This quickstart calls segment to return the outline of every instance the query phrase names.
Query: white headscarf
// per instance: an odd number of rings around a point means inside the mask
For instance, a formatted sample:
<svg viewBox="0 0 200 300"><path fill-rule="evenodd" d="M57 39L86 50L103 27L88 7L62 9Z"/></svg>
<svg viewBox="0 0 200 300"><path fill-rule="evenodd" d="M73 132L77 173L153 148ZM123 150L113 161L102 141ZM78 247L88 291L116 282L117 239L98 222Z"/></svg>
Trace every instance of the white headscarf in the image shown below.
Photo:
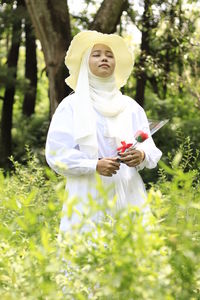
<svg viewBox="0 0 200 300"><path fill-rule="evenodd" d="M117 89L115 82L114 74L108 77L100 77L96 76L91 72L89 67L88 66L89 81L89 85L90 95L92 102L94 108L105 117L115 117L125 109L126 103L122 100L122 96L121 92Z"/></svg>
<svg viewBox="0 0 200 300"><path fill-rule="evenodd" d="M123 139L129 142L133 139L132 126L130 111L127 107L126 99L118 89L117 89L115 81L114 72L111 76L104 78L96 76L90 71L89 64L89 59L92 48L89 48L83 56L81 64L77 83L75 91L74 106L73 116L74 122L74 135L76 143L79 145L81 151L86 152L90 158L98 158L98 146L96 132L96 127L95 110L105 117L106 121L106 127L103 134L107 137L112 137L116 139L117 147Z"/></svg>

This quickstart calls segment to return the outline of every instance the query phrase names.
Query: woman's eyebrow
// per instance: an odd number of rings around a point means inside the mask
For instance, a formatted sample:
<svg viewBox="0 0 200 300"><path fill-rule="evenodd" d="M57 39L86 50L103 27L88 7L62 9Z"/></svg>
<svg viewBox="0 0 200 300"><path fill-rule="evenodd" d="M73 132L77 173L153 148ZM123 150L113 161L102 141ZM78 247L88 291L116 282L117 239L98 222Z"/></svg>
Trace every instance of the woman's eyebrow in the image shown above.
<svg viewBox="0 0 200 300"><path fill-rule="evenodd" d="M109 50L105 50L107 51L105 52L113 55L113 52Z"/></svg>
<svg viewBox="0 0 200 300"><path fill-rule="evenodd" d="M98 53L102 51L100 50L93 50L92 53L97 52L98 52Z"/></svg>

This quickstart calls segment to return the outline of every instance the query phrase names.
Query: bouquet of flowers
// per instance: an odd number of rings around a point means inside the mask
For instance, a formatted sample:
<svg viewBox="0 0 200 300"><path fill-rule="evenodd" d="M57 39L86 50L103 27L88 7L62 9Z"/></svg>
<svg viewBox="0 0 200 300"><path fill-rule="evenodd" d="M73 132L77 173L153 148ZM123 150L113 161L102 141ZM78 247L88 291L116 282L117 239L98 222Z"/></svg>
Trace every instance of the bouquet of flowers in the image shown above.
<svg viewBox="0 0 200 300"><path fill-rule="evenodd" d="M128 145L125 141L121 141L122 146L117 148L118 153L122 153L126 152L128 148L134 149L138 142L140 143L144 141L149 137L148 134L140 130L136 132L135 137L136 142L134 144L132 143L128 143Z"/></svg>
<svg viewBox="0 0 200 300"><path fill-rule="evenodd" d="M120 153L124 153L125 152L129 149L134 149L137 144L137 143L141 143L145 141L145 140L149 138L148 134L142 131L143 130L138 130L135 135L135 140L137 141L133 144L134 143L128 143L128 145L125 141L121 141L121 145L123 146L118 147L117 150L119 155L118 157L120 160ZM155 132L156 132L162 127L169 121L167 118L166 120L158 121L149 120L150 132L152 136Z"/></svg>

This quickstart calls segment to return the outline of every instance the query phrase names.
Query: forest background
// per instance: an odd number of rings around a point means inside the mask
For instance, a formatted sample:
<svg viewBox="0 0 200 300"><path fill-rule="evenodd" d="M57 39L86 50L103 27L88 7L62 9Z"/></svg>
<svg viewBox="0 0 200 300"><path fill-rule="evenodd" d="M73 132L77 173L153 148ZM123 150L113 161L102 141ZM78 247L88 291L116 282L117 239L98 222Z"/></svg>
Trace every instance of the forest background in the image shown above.
<svg viewBox="0 0 200 300"><path fill-rule="evenodd" d="M200 167L199 158L200 138L200 30L199 1L180 0L170 1L149 0L139 1L127 0L81 1L11 0L0 2L0 163L1 173L0 190L1 228L0 290L5 299L97 299L200 299L199 249L200 201L199 181ZM142 213L135 208L129 208L119 215L114 216L115 222L105 222L99 227L95 227L98 232L98 238L90 232L82 234L81 227L87 221L84 216L81 225L62 242L57 241L58 230L62 204L66 197L62 178L54 175L47 167L44 157L45 140L50 120L57 106L71 91L64 81L68 73L63 61L73 35L84 29L96 30L106 33L116 33L123 36L133 51L135 59L134 69L127 84L123 88L123 92L136 100L146 111L148 118L157 120L166 119L171 120L154 137L155 143L163 152L162 162L156 170L143 170L142 175L149 191L148 201L151 203L153 214L145 225L141 220ZM113 205L112 199L108 199L100 181L96 187L106 200L100 208L89 198L90 214L101 208L105 215L108 208ZM77 199L67 200L71 213ZM59 271L70 268L68 277ZM58 249L65 260L58 258ZM135 215L134 222L129 222L132 215ZM71 268L66 263L67 259L71 261Z"/></svg>

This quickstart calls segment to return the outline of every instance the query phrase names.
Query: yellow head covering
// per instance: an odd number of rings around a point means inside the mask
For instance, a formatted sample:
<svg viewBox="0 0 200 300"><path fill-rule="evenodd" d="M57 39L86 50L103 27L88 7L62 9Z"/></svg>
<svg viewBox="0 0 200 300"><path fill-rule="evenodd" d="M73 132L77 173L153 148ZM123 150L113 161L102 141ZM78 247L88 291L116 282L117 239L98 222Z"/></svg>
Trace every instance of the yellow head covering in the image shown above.
<svg viewBox="0 0 200 300"><path fill-rule="evenodd" d="M104 44L110 47L113 52L115 59L116 64L114 73L115 77L116 85L119 88L126 84L128 77L129 77L133 67L133 56L126 43L123 38L115 34L105 34L95 31L82 31L75 36L72 41L66 54L65 63L69 70L70 76L66 79L66 83L74 90L75 90L79 73L81 63L83 55L87 49L92 47L96 44Z"/></svg>

